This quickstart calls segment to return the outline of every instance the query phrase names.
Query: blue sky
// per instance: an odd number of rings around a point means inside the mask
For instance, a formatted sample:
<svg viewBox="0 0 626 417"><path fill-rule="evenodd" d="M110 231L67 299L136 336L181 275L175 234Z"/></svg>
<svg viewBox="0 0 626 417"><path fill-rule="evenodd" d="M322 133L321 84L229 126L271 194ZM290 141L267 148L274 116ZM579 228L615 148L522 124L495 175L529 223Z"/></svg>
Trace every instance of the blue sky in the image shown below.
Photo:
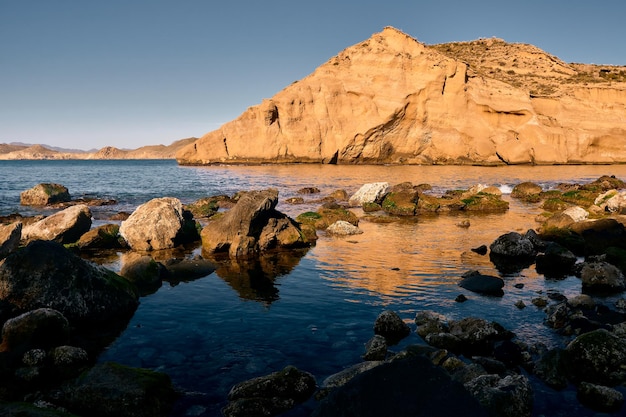
<svg viewBox="0 0 626 417"><path fill-rule="evenodd" d="M619 0L596 2L576 0L473 1L335 0L212 1L208 0L0 0L0 143L17 141L73 148L90 149L108 145L124 148L135 148L150 144L168 144L185 137L200 136L235 118L247 108L274 94L294 81L302 78L343 49L368 38L389 24L428 44L467 40L496 36L510 42L531 43L568 62L626 65L626 2Z"/></svg>

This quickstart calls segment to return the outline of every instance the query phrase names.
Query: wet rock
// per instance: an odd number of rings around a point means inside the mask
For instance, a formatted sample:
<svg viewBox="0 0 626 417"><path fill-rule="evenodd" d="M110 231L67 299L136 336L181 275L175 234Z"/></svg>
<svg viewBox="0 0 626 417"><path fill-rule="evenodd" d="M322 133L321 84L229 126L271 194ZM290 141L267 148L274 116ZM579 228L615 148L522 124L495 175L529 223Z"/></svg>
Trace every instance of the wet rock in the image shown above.
<svg viewBox="0 0 626 417"><path fill-rule="evenodd" d="M182 203L176 198L164 197L151 200L137 207L128 219L122 222L118 232L133 250L146 251L159 250L173 248L180 244L197 240L198 234L191 213L183 209Z"/></svg>
<svg viewBox="0 0 626 417"><path fill-rule="evenodd" d="M428 334L444 333L449 331L446 318L442 315L433 311L426 310L416 313L415 322L417 326L416 331L420 337L425 338Z"/></svg>
<svg viewBox="0 0 626 417"><path fill-rule="evenodd" d="M449 322L449 332L461 340L462 344L462 349L464 353L475 355L483 355L487 356L491 354L493 350L494 342L501 340L508 340L514 335L496 322L490 322L483 319L473 317L469 317L463 319Z"/></svg>
<svg viewBox="0 0 626 417"><path fill-rule="evenodd" d="M481 246L474 248L471 249L471 251L476 253L480 255L486 255L488 251L488 249L486 245L481 245Z"/></svg>
<svg viewBox="0 0 626 417"><path fill-rule="evenodd" d="M129 317L138 305L136 289L129 282L111 271L86 261L75 255L58 243L47 241L36 241L10 254L0 266L0 298L10 310L18 314L24 312L44 307L55 309L65 316L72 325L111 322L116 318Z"/></svg>
<svg viewBox="0 0 626 417"><path fill-rule="evenodd" d="M503 292L504 282L501 278L487 275L480 274L478 271L470 271L463 274L463 279L458 285L461 287L473 292L489 295L502 296Z"/></svg>
<svg viewBox="0 0 626 417"><path fill-rule="evenodd" d="M570 226L570 230L583 238L585 243L585 254L590 255L604 253L608 247L626 248L626 229L624 225L616 220L611 218L602 218L604 219L581 221Z"/></svg>
<svg viewBox="0 0 626 417"><path fill-rule="evenodd" d="M324 380L321 387L324 389L336 388L344 385L353 378L358 375L384 363L383 361L365 361L351 366L335 374L331 375Z"/></svg>
<svg viewBox="0 0 626 417"><path fill-rule="evenodd" d="M199 256L197 256L190 258L171 258L161 263L165 267L166 273L163 278L171 283L186 282L201 278L209 275L216 270L216 266L211 262Z"/></svg>
<svg viewBox="0 0 626 417"><path fill-rule="evenodd" d="M344 417L353 416L366 417L383 416L406 417L444 417L456 415L487 416L486 412L470 394L458 383L452 380L446 371L434 365L424 356L419 355L381 364L352 378L341 387L331 391L327 397L321 401L312 415L316 417Z"/></svg>
<svg viewBox="0 0 626 417"><path fill-rule="evenodd" d="M350 206L356 207L357 206L362 206L366 202L374 202L381 203L388 191L390 186L388 182L380 182L374 183L365 184L354 194L350 197L348 202Z"/></svg>
<svg viewBox="0 0 626 417"><path fill-rule="evenodd" d="M16 222L6 225L0 225L0 260L4 258L18 247L21 239L22 229L22 222Z"/></svg>
<svg viewBox="0 0 626 417"><path fill-rule="evenodd" d="M317 229L325 229L332 224L340 220L348 222L355 226L358 226L359 220L355 214L349 210L339 206L334 208L322 207L315 212L306 212L298 215L296 219L299 223L312 225Z"/></svg>
<svg viewBox="0 0 626 417"><path fill-rule="evenodd" d="M523 182L514 186L511 192L511 197L519 199L530 202L537 202L541 199L542 188L538 185L534 183L530 182Z"/></svg>
<svg viewBox="0 0 626 417"><path fill-rule="evenodd" d="M275 210L278 200L278 191L274 189L242 193L237 204L220 218L211 222L204 227L201 233L203 252L209 254L221 252L227 253L231 258L248 257L270 249L280 249L304 247L310 245L296 222L287 216Z"/></svg>
<svg viewBox="0 0 626 417"><path fill-rule="evenodd" d="M374 324L374 333L383 336L387 341L391 345L395 344L410 334L410 328L400 317L395 311L387 310L381 313L377 318Z"/></svg>
<svg viewBox="0 0 626 417"><path fill-rule="evenodd" d="M581 272L582 286L583 291L590 292L622 292L626 287L626 279L623 273L615 266L606 262L586 262L582 268Z"/></svg>
<svg viewBox="0 0 626 417"><path fill-rule="evenodd" d="M343 236L347 236L359 234L363 234L363 231L357 227L346 221L339 220L332 224L326 229L327 233L334 235Z"/></svg>
<svg viewBox="0 0 626 417"><path fill-rule="evenodd" d="M549 242L544 241L534 229L529 229L524 235L524 237L530 241L533 245L536 251L543 251L546 249L547 245Z"/></svg>
<svg viewBox="0 0 626 417"><path fill-rule="evenodd" d="M349 197L348 193L346 191L342 189L338 189L330 193L328 197L334 200L339 201L347 201Z"/></svg>
<svg viewBox="0 0 626 417"><path fill-rule="evenodd" d="M316 382L313 376L292 366L288 366L281 371L242 382L232 387L228 395L229 403L222 411L225 417L264 416L274 416L280 414L309 399L316 390Z"/></svg>
<svg viewBox="0 0 626 417"><path fill-rule="evenodd" d="M555 242L550 242L546 247L543 253L538 254L535 260L537 272L544 275L549 278L559 278L564 277L572 273L572 269L577 260L576 255L566 248Z"/></svg>
<svg viewBox="0 0 626 417"><path fill-rule="evenodd" d="M619 411L622 407L624 403L624 398L621 392L609 387L583 382L578 385L577 397L582 404L596 411L608 413L614 413Z"/></svg>
<svg viewBox="0 0 626 417"><path fill-rule="evenodd" d="M67 188L59 184L51 183L41 183L28 190L24 191L20 193L20 204L27 206L43 206L63 202L68 202L72 199Z"/></svg>
<svg viewBox="0 0 626 417"><path fill-rule="evenodd" d="M230 197L225 195L218 195L216 196L212 196L199 199L192 203L185 206L186 210L190 211L195 218L209 218L217 214L220 208L230 208L235 204Z"/></svg>
<svg viewBox="0 0 626 417"><path fill-rule="evenodd" d="M565 352L563 349L555 348L544 353L534 364L534 373L545 383L552 388L559 390L566 388L568 384L567 375L567 370L568 364Z"/></svg>
<svg viewBox="0 0 626 417"><path fill-rule="evenodd" d="M296 192L299 194L316 194L320 193L320 189L316 187L303 187Z"/></svg>
<svg viewBox="0 0 626 417"><path fill-rule="evenodd" d="M290 197L292 198L287 198L285 201L285 203L295 205L300 204L304 204L305 202L305 200L301 197Z"/></svg>
<svg viewBox="0 0 626 417"><path fill-rule="evenodd" d="M142 296L153 293L161 287L163 278L167 275L166 269L161 263L156 261L150 256L145 254L134 252L129 252L122 254L121 259L122 265L119 274L126 279L133 283L137 288Z"/></svg>
<svg viewBox="0 0 626 417"><path fill-rule="evenodd" d="M17 402L13 403L4 403L1 405L2 409L2 415L9 417L72 417L76 417L76 415L63 411L52 408L45 408L38 405L22 402Z"/></svg>
<svg viewBox="0 0 626 417"><path fill-rule="evenodd" d="M521 375L514 375L501 378L496 375L484 375L478 377L464 385L470 392L493 416L504 417L528 417L532 415L533 401L533 392L532 387L528 379Z"/></svg>
<svg viewBox="0 0 626 417"><path fill-rule="evenodd" d="M387 193L381 205L382 209L389 214L397 216L414 216L417 212L418 208L419 192L408 188L408 190L403 190Z"/></svg>
<svg viewBox="0 0 626 417"><path fill-rule="evenodd" d="M463 294L459 294L455 299L455 302L457 302L461 303L467 301L467 297Z"/></svg>
<svg viewBox="0 0 626 417"><path fill-rule="evenodd" d="M461 353L463 350L463 342L456 336L450 333L442 332L438 333L431 333L427 334L424 338L425 342L434 347L456 353Z"/></svg>
<svg viewBox="0 0 626 417"><path fill-rule="evenodd" d="M620 213L626 206L626 192L613 189L605 192L601 194L595 199L594 204L598 206L603 210L607 212L614 213Z"/></svg>
<svg viewBox="0 0 626 417"><path fill-rule="evenodd" d="M70 411L79 415L133 417L152 417L167 416L177 395L172 386L170 378L165 374L145 369L132 368L112 363L103 363L97 365L77 379L74 383L65 388L65 407Z"/></svg>
<svg viewBox="0 0 626 417"><path fill-rule="evenodd" d="M119 225L115 224L106 224L93 228L81 236L77 243L78 248L82 250L113 249L122 248L124 245L124 241L119 234Z"/></svg>
<svg viewBox="0 0 626 417"><path fill-rule="evenodd" d="M22 314L5 322L2 328L2 343L0 346L0 352L21 352L20 355L28 350L41 348L46 349L64 344L68 342L70 333L70 328L68 320L58 311L48 308L39 308Z"/></svg>
<svg viewBox="0 0 626 417"><path fill-rule="evenodd" d="M516 232L510 232L497 238L490 246L490 259L499 271L504 273L517 272L531 265L536 255L536 250L530 239Z"/></svg>
<svg viewBox="0 0 626 417"><path fill-rule="evenodd" d="M462 210L476 212L506 212L509 208L509 202L502 200L501 195L489 194L481 191L480 193L461 199L463 204Z"/></svg>
<svg viewBox="0 0 626 417"><path fill-rule="evenodd" d="M49 356L56 375L62 379L67 379L77 377L88 366L90 362L88 354L83 348L66 345L56 347L50 351Z"/></svg>
<svg viewBox="0 0 626 417"><path fill-rule="evenodd" d="M85 205L76 205L60 211L22 228L22 240L25 242L30 242L37 239L55 241L63 244L76 242L79 238L91 228L92 221L91 220L92 215L90 209Z"/></svg>
<svg viewBox="0 0 626 417"><path fill-rule="evenodd" d="M576 382L584 381L596 384L612 386L626 381L626 341L602 328L580 335L566 346L569 363L569 378Z"/></svg>
<svg viewBox="0 0 626 417"><path fill-rule="evenodd" d="M376 335L366 343L365 348L365 353L363 356L363 360L368 361L377 361L384 360L387 354L388 345L385 338L379 335Z"/></svg>
<svg viewBox="0 0 626 417"><path fill-rule="evenodd" d="M568 325L569 323L570 307L564 302L552 305L546 308L546 317L544 323L548 326L554 329L561 329ZM533 304L537 305L534 301L533 299Z"/></svg>

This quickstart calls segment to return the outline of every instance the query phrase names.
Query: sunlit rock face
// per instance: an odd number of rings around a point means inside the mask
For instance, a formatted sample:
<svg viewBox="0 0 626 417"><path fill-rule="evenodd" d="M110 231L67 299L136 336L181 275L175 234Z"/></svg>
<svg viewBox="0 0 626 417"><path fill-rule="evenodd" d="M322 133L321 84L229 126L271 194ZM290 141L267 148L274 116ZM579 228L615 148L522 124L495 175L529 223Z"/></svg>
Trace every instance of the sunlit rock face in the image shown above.
<svg viewBox="0 0 626 417"><path fill-rule="evenodd" d="M176 156L179 164L309 162L313 163L498 164L524 164L603 163L626 162L626 129L623 116L626 109L626 76L620 76L619 67L610 67L612 81L599 77L595 66L565 63L531 45L509 44L495 38L465 43L427 46L394 28L388 27L366 40L346 49L316 69L312 74L288 86L271 98L249 108L238 118L181 149ZM462 55L458 50L471 52L472 48L483 51L486 58L468 63L472 54Z"/></svg>

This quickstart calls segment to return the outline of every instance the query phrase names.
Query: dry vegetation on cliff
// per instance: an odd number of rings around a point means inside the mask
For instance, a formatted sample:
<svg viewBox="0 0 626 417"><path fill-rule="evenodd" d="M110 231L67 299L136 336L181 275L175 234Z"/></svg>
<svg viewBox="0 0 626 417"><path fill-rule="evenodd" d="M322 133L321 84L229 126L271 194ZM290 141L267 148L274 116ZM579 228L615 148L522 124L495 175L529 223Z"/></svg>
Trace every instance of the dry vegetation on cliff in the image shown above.
<svg viewBox="0 0 626 417"><path fill-rule="evenodd" d="M509 43L495 37L466 42L458 42L430 45L431 48L451 58L467 63L470 69L479 75L490 77L509 84L513 87L527 89L532 96L541 96L560 95L568 92L571 87L578 87L592 85L597 87L605 85L615 88L617 84L623 84L626 89L626 67L603 65L567 63L552 55L532 45L519 43Z"/></svg>

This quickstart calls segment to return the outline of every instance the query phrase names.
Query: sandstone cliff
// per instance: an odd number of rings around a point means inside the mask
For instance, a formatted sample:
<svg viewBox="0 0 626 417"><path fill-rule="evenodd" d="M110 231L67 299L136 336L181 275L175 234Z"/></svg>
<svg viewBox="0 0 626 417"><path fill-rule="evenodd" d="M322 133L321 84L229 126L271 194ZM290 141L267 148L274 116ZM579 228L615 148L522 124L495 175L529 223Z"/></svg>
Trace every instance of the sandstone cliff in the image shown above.
<svg viewBox="0 0 626 417"><path fill-rule="evenodd" d="M303 79L292 84L260 104L249 108L239 117L180 150L175 156L180 164L309 162L314 163L498 164L525 164L626 163L626 68L565 63L533 46L507 43L497 39L428 46L393 28L388 27L367 40L344 50Z"/></svg>
<svg viewBox="0 0 626 417"><path fill-rule="evenodd" d="M103 148L95 152L69 152L54 150L41 145L24 146L0 144L0 160L41 160L45 159L52 160L91 159L174 159L177 151L189 144L195 142L196 138L189 138L176 141L167 146L163 145L152 145L130 150L124 150L109 146Z"/></svg>

